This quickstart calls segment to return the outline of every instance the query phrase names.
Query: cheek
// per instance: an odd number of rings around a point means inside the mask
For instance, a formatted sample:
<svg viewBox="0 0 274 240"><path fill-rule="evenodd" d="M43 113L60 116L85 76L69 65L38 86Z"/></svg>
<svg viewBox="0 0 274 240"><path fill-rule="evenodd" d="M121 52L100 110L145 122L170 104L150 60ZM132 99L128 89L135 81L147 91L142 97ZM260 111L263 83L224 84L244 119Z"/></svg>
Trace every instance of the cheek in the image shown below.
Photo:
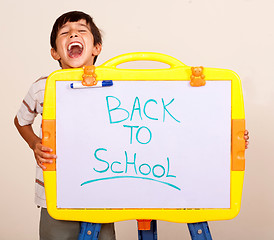
<svg viewBox="0 0 274 240"><path fill-rule="evenodd" d="M64 47L63 49L61 45L59 49L61 49L59 51L59 55L63 57L67 55L67 51Z"/></svg>
<svg viewBox="0 0 274 240"><path fill-rule="evenodd" d="M93 49L91 45L89 43L88 46L86 48L86 52L88 56L92 55L93 53Z"/></svg>
<svg viewBox="0 0 274 240"><path fill-rule="evenodd" d="M86 44L86 46L89 50L93 49L94 44L93 43L94 41L92 37L90 36L85 36L84 40Z"/></svg>
<svg viewBox="0 0 274 240"><path fill-rule="evenodd" d="M64 51L65 47L65 40L61 39L58 39L58 41L56 41L57 50L58 48L60 51Z"/></svg>

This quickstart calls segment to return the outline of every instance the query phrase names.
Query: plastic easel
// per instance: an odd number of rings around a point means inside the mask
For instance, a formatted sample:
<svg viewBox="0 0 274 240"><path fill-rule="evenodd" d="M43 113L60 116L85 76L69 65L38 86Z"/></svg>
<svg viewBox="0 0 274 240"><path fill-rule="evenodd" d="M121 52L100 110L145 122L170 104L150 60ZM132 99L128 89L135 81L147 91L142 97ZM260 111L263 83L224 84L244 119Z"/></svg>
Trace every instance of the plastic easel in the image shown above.
<svg viewBox="0 0 274 240"><path fill-rule="evenodd" d="M92 223L82 222L81 225L80 234L79 232L78 240L98 240L101 227L101 224L97 223Z"/></svg>
<svg viewBox="0 0 274 240"><path fill-rule="evenodd" d="M157 240L157 224L156 220L139 220L138 223L138 239L141 240ZM207 222L201 222L199 223L188 223L188 226L192 240L212 240L211 233L210 235L209 227ZM83 222L81 225L81 230L79 235L78 240L98 240L99 235L101 227L101 224L95 223L89 223Z"/></svg>
<svg viewBox="0 0 274 240"><path fill-rule="evenodd" d="M215 81L231 81L231 162L230 184L231 183L230 209L200 209L198 215L196 210L187 210L182 219L178 217L185 209L179 209L175 211L167 211L164 209L146 210L144 217L163 216L162 220L171 221L189 221L193 222L202 221L210 214L210 220L227 220L236 217L240 209L245 166L245 160L244 156L245 146L245 142L243 137L245 128L245 121L243 99L240 79L237 74L229 70L209 68L205 68L206 79L203 73L203 67L189 67L182 63L178 60L166 55L155 53L132 53L119 56L106 62L97 68L98 80L112 79L114 81L162 81L171 80L180 81L190 81L190 85L194 87L203 86L206 80ZM59 209L57 203L57 188L56 165L55 160L53 163L46 165L47 169L44 173L45 184L48 207L54 218L66 220L83 221L88 221L82 224L78 240L98 240L101 227L101 224L87 223L105 217L105 221L119 221L119 215L123 216L121 220L128 219L135 219L141 216L139 209L121 213L120 210L114 211L107 209L100 211L93 209L88 210L88 215L86 209ZM96 77L94 65L88 69L84 69L84 75L81 69L60 70L49 76L45 93L45 97L43 115L43 145L50 146L56 153L56 83L64 81L81 81L81 75L86 82L86 87L91 80L91 86L96 84ZM117 69L117 65L132 61L156 61L168 64L170 69L145 69L141 70ZM138 235L140 240L157 240L157 231L156 220L138 220ZM188 223L188 226L192 240L208 240L212 239L207 222L199 222L197 223ZM149 229L140 228L141 222L148 222Z"/></svg>

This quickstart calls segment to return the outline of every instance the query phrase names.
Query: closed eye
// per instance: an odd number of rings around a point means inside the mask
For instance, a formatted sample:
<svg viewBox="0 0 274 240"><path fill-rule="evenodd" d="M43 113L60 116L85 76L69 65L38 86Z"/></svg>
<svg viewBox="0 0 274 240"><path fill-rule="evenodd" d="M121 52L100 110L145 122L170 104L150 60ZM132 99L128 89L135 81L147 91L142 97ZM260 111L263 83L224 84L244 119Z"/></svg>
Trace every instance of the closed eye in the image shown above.
<svg viewBox="0 0 274 240"><path fill-rule="evenodd" d="M64 32L60 33L60 35L64 35L68 33L69 32Z"/></svg>

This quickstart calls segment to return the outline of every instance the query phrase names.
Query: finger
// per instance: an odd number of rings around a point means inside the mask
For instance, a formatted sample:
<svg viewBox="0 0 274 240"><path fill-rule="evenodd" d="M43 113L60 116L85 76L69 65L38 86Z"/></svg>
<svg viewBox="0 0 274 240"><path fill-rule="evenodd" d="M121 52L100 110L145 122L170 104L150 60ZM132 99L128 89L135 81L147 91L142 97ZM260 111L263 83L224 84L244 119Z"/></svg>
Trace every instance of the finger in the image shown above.
<svg viewBox="0 0 274 240"><path fill-rule="evenodd" d="M245 135L248 135L249 133L248 129L247 131L246 129L244 132Z"/></svg>
<svg viewBox="0 0 274 240"><path fill-rule="evenodd" d="M46 168L46 166L44 166L41 162L37 162L38 166L43 170L47 169Z"/></svg>
<svg viewBox="0 0 274 240"><path fill-rule="evenodd" d="M50 152L54 151L50 148L41 144L40 149L41 151L46 152Z"/></svg>
<svg viewBox="0 0 274 240"><path fill-rule="evenodd" d="M39 156L37 158L37 162L42 163L40 164L46 163L50 164L54 162L52 161L54 160L50 159L43 158Z"/></svg>
<svg viewBox="0 0 274 240"><path fill-rule="evenodd" d="M245 140L249 140L249 136L245 135L244 138Z"/></svg>
<svg viewBox="0 0 274 240"><path fill-rule="evenodd" d="M40 158L47 159L55 159L58 157L54 154L52 154L45 152L38 152L37 154Z"/></svg>
<svg viewBox="0 0 274 240"><path fill-rule="evenodd" d="M40 160L43 165L44 163L47 164L52 164L53 162L53 160L46 159L42 159Z"/></svg>

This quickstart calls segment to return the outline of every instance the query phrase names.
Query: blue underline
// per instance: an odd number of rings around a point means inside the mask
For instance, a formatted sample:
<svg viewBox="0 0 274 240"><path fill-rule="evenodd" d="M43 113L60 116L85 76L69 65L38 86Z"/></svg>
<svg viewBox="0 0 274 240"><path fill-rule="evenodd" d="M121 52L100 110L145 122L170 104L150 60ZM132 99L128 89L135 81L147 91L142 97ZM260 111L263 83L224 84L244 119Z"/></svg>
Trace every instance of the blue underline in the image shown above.
<svg viewBox="0 0 274 240"><path fill-rule="evenodd" d="M149 180L164 184L176 189L180 191L182 190L178 187L172 184L165 182L150 178L143 177L131 176L116 176L114 177L102 178L98 179L90 180L82 183L81 186L91 183L99 181L115 179L128 178L140 179Z"/></svg>

